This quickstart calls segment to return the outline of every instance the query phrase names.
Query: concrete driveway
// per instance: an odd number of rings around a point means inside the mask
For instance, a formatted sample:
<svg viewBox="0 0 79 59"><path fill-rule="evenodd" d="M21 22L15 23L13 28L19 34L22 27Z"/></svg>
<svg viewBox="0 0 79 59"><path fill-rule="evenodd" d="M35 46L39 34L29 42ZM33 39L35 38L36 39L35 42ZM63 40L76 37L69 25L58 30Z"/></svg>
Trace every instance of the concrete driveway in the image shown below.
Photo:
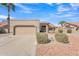
<svg viewBox="0 0 79 59"><path fill-rule="evenodd" d="M31 34L31 35L15 35L14 37L13 35L8 35L8 36L6 36L4 35L3 37L0 38L0 54L1 56L33 56L36 55L36 35L33 35ZM5 36L5 37L4 36Z"/></svg>

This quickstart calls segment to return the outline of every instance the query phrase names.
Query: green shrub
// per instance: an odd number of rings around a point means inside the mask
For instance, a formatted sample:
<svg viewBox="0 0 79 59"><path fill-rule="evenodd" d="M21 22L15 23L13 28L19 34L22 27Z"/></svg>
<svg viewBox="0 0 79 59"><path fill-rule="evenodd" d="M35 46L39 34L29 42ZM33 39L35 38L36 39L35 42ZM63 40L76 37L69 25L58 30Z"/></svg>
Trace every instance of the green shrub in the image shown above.
<svg viewBox="0 0 79 59"><path fill-rule="evenodd" d="M0 28L0 34L5 33L6 33L5 29L4 28Z"/></svg>
<svg viewBox="0 0 79 59"><path fill-rule="evenodd" d="M73 30L69 29L68 28L67 33L72 33L72 31Z"/></svg>
<svg viewBox="0 0 79 59"><path fill-rule="evenodd" d="M57 33L56 32L55 37L58 42L67 43L69 43L68 38L68 36L66 34L62 33Z"/></svg>
<svg viewBox="0 0 79 59"><path fill-rule="evenodd" d="M60 33L63 33L63 29L58 29L59 34Z"/></svg>
<svg viewBox="0 0 79 59"><path fill-rule="evenodd" d="M49 40L48 39L48 35L44 33L37 33L37 42L41 44L49 43L51 41Z"/></svg>

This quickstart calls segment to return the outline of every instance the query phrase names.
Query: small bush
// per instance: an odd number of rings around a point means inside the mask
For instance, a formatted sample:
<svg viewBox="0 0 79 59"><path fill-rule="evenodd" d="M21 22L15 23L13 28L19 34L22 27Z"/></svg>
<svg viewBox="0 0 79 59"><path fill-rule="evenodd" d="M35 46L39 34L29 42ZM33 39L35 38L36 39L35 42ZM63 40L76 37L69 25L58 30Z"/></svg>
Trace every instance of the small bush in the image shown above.
<svg viewBox="0 0 79 59"><path fill-rule="evenodd" d="M58 29L59 34L60 33L63 33L63 29Z"/></svg>
<svg viewBox="0 0 79 59"><path fill-rule="evenodd" d="M56 32L55 37L58 42L67 43L69 43L68 38L68 36L66 34L62 33L57 33Z"/></svg>
<svg viewBox="0 0 79 59"><path fill-rule="evenodd" d="M49 40L48 39L48 35L44 33L37 33L37 42L41 44L49 43L51 41Z"/></svg>
<svg viewBox="0 0 79 59"><path fill-rule="evenodd" d="M72 33L72 31L73 30L69 29L68 28L67 33Z"/></svg>
<svg viewBox="0 0 79 59"><path fill-rule="evenodd" d="M0 28L0 34L5 33L6 33L5 29L4 28Z"/></svg>

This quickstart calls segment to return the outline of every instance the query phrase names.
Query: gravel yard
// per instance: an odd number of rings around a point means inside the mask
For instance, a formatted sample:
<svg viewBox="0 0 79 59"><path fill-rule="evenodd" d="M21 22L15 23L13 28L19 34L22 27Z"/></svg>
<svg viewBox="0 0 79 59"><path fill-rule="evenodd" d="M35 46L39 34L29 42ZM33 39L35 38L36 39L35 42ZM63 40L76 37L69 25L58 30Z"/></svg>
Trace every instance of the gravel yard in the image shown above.
<svg viewBox="0 0 79 59"><path fill-rule="evenodd" d="M70 43L66 44L57 42L55 41L48 44L38 44L37 47L37 56L79 56L79 35L77 34L70 34L69 36L68 34L69 40Z"/></svg>

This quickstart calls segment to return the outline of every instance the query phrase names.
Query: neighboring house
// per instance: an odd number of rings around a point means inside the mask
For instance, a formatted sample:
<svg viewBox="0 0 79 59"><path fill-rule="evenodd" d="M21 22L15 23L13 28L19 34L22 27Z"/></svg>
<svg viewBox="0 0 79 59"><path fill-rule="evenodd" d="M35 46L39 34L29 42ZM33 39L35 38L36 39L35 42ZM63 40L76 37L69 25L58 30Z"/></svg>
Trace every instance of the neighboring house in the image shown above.
<svg viewBox="0 0 79 59"><path fill-rule="evenodd" d="M69 23L64 23L64 28L65 28L69 27L74 30L79 30L79 22L73 22Z"/></svg>
<svg viewBox="0 0 79 59"><path fill-rule="evenodd" d="M7 32L7 24L0 22L0 32L2 33L3 31L3 33Z"/></svg>
<svg viewBox="0 0 79 59"><path fill-rule="evenodd" d="M11 32L17 32L15 33L20 34L29 33L27 34L34 32L47 32L45 33L51 32L55 30L55 26L51 24L46 22L42 22L39 20L11 20L10 24L11 22L10 26L11 28Z"/></svg>
<svg viewBox="0 0 79 59"><path fill-rule="evenodd" d="M1 22L0 23L0 27L4 27L6 24Z"/></svg>
<svg viewBox="0 0 79 59"><path fill-rule="evenodd" d="M0 29L2 27L3 28L7 28L8 27L6 23L0 22Z"/></svg>

